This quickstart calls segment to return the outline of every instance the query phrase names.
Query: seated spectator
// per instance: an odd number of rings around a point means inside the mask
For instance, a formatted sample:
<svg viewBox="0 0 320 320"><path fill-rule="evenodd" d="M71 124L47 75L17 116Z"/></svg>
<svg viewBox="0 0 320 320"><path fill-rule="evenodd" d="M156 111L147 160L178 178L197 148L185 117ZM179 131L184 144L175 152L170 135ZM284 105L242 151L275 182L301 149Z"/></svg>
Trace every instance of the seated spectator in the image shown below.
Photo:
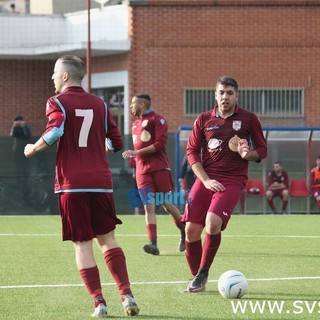
<svg viewBox="0 0 320 320"><path fill-rule="evenodd" d="M282 214L287 214L287 208L289 196L289 180L288 173L284 170L283 170L281 162L278 161L274 163L274 169L269 172L268 177L268 187L266 193L266 197L271 210L271 214L276 214L276 210L274 205L273 198L279 196L282 200Z"/></svg>
<svg viewBox="0 0 320 320"><path fill-rule="evenodd" d="M310 185L311 193L313 197L316 202L318 207L320 208L320 154L316 159L316 163L317 165L311 170L310 179Z"/></svg>

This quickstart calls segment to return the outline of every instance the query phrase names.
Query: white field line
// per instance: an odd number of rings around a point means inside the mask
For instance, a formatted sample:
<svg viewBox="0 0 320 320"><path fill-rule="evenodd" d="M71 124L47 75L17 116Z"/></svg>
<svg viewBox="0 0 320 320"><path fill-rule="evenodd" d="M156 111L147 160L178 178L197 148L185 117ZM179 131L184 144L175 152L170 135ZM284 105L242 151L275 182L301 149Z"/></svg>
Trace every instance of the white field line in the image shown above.
<svg viewBox="0 0 320 320"><path fill-rule="evenodd" d="M237 238L292 238L311 239L320 239L320 236L314 235L223 235L223 237ZM61 234L50 233L46 234L18 233L0 233L0 236L6 237L4 236L29 237L36 237L55 236L61 236ZM146 234L116 234L117 237L146 237ZM158 234L158 237L177 237L180 235L174 234Z"/></svg>
<svg viewBox="0 0 320 320"><path fill-rule="evenodd" d="M72 287L81 287L85 285L81 284L58 284L38 285L22 285L0 286L0 289L13 289L36 288L51 288ZM249 282L256 282L279 281L285 281L308 280L320 280L320 276L308 276L304 277L294 277L272 278L264 278L248 279ZM131 284L136 285L164 285L181 284L185 284L189 281L151 281L149 282L131 282ZM110 282L108 283L102 283L102 286L111 286L117 284ZM208 282L213 283L217 283L219 280L208 280Z"/></svg>

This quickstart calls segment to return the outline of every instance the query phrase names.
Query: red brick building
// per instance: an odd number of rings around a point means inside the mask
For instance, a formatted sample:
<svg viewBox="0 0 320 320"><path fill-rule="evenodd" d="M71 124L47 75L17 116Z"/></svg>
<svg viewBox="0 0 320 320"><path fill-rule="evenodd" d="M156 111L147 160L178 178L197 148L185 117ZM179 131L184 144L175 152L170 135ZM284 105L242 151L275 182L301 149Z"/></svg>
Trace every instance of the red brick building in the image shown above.
<svg viewBox="0 0 320 320"><path fill-rule="evenodd" d="M130 49L124 52L93 57L91 67L92 75L96 73L126 71L128 75L128 85L124 105L127 109L132 95L139 92L146 92L151 95L154 109L168 119L170 132L175 132L180 125L192 125L196 112L210 108L208 103L217 79L220 75L232 75L238 80L240 88L247 90L246 102L255 104L254 97L256 97L259 105L257 111L264 125L318 126L320 122L320 76L320 1L281 0L275 1L259 0L219 0L213 1L173 0L143 1L129 1L129 28ZM7 136L13 119L17 114L22 114L31 124L34 134L40 134L45 125L44 110L46 99L53 94L53 86L50 79L55 59L58 55L47 58L11 59L0 56L0 86L1 98L0 120L1 124L0 135ZM125 110L124 133L130 132L130 115ZM274 110L273 102L278 105Z"/></svg>

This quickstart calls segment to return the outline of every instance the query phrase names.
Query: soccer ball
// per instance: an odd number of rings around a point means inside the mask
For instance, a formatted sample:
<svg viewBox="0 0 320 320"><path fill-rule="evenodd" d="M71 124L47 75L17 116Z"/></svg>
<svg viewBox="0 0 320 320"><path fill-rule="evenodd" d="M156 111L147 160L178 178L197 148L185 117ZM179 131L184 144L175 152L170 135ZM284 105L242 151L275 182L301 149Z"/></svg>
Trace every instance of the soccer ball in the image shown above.
<svg viewBox="0 0 320 320"><path fill-rule="evenodd" d="M220 293L224 298L231 299L238 299L242 297L243 295L247 293L248 287L248 282L244 274L239 271L234 270L230 270L225 272L220 276L220 277L218 281L218 289Z"/></svg>

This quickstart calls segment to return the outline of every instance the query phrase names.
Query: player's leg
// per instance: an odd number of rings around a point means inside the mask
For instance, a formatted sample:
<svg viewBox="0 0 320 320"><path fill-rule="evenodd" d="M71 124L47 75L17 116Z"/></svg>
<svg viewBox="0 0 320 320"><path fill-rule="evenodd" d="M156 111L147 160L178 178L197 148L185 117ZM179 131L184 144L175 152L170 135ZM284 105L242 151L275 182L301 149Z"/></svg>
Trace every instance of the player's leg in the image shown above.
<svg viewBox="0 0 320 320"><path fill-rule="evenodd" d="M117 285L121 298L125 314L128 316L133 316L138 315L139 309L136 303L131 290L130 285L126 262L125 256L123 250L119 246L116 241L114 231L112 231L107 234L101 235L96 235L96 241L104 255L104 259L109 271Z"/></svg>
<svg viewBox="0 0 320 320"><path fill-rule="evenodd" d="M185 224L181 220L182 217L179 209L175 206L174 201L174 196L171 202L164 201L162 205L165 211L172 217L173 221L177 227L180 231L179 251L183 252L185 249ZM170 170L159 170L159 171L152 173L153 182L155 187L155 191L162 193L165 201L166 197L163 195L170 194L172 195L173 185L171 174Z"/></svg>
<svg viewBox="0 0 320 320"><path fill-rule="evenodd" d="M137 184L140 196L144 206L146 229L149 242L148 244L144 245L143 250L147 253L155 255L159 255L159 250L157 244L157 227L156 210L155 199L154 197L156 189L153 180L152 173L147 173L145 174L137 174L136 177Z"/></svg>
<svg viewBox="0 0 320 320"><path fill-rule="evenodd" d="M276 212L273 200L274 195L273 191L269 190L267 190L266 193L266 198L269 205L271 211L270 212L271 214L275 214Z"/></svg>
<svg viewBox="0 0 320 320"><path fill-rule="evenodd" d="M166 212L171 215L175 224L180 231L180 239L178 247L179 251L181 252L185 251L185 222L184 224L181 220L182 217L179 210L174 204L164 203L163 206Z"/></svg>
<svg viewBox="0 0 320 320"><path fill-rule="evenodd" d="M196 275L200 267L200 265L202 254L202 245L201 236L204 226L201 224L188 221L187 223L186 221L186 259L191 273L193 277Z"/></svg>
<svg viewBox="0 0 320 320"><path fill-rule="evenodd" d="M226 188L224 192L218 192L214 194L206 216L205 227L206 233L202 251L202 256L198 272L192 281L189 285L189 292L200 292L205 290L205 286L207 281L210 268L221 244L221 231L225 229L233 211L237 204L241 196L243 189L241 185L232 185L224 184L225 188Z"/></svg>
<svg viewBox="0 0 320 320"><path fill-rule="evenodd" d="M114 229L115 230L117 224L122 223L116 216L115 211L113 193L96 193L91 195L92 224L96 240L99 247L103 254L106 265L117 285L121 298L125 314L131 316L137 315L139 313L139 309L133 297L130 285L125 256L123 251L116 241Z"/></svg>
<svg viewBox="0 0 320 320"><path fill-rule="evenodd" d="M149 242L148 244L144 245L143 250L147 253L154 255L158 255L161 253L160 252L157 245L157 226L156 213L155 208L157 207L153 204L145 204L144 207L145 213L146 229Z"/></svg>
<svg viewBox="0 0 320 320"><path fill-rule="evenodd" d="M283 189L282 192L282 214L288 214L287 207L289 199L289 193L288 189Z"/></svg>
<svg viewBox="0 0 320 320"><path fill-rule="evenodd" d="M62 194L59 194L59 209L61 214L63 235L63 240L70 240L74 243L77 267L83 282L93 300L95 309L92 315L94 316L105 317L107 314L106 302L102 294L101 282L98 268L93 254L92 245L92 240L94 237L94 233L91 224L90 198L87 193L66 193Z"/></svg>
<svg viewBox="0 0 320 320"><path fill-rule="evenodd" d="M91 241L73 242L75 250L76 256L76 261L77 265L81 278L94 302L94 307L95 309L92 315L94 317L107 317L107 309L106 302L103 296L102 291L101 282L99 272L93 253L92 244L92 239Z"/></svg>
<svg viewBox="0 0 320 320"><path fill-rule="evenodd" d="M189 200L186 204L184 214L181 220L186 223L186 242L185 240L186 248L186 257L189 268L191 273L194 278L199 270L202 254L202 247L201 234L205 225L206 214L210 204L213 192L205 188L200 180L196 180L189 194ZM186 290L186 291L190 291L190 283Z"/></svg>

